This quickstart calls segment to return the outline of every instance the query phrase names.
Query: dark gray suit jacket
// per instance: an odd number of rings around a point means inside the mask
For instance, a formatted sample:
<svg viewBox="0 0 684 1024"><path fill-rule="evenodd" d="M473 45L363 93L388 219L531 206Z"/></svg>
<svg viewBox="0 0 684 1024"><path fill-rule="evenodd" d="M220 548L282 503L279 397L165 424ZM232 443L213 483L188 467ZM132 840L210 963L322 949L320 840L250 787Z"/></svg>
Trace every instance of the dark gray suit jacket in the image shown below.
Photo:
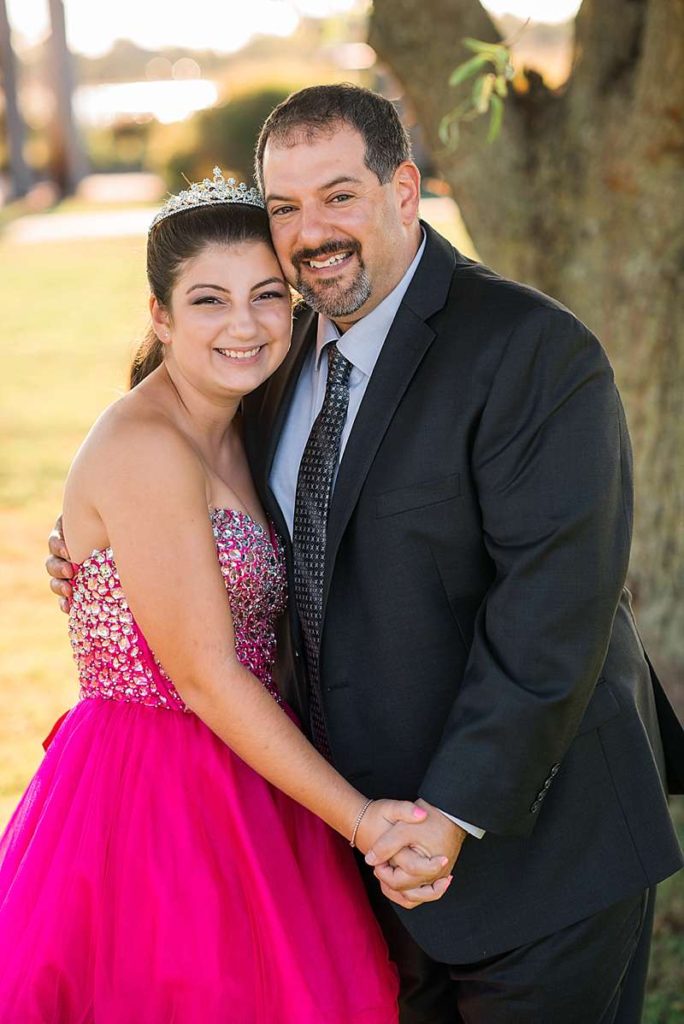
<svg viewBox="0 0 684 1024"><path fill-rule="evenodd" d="M446 897L399 916L421 946L435 959L453 963L477 960L548 934L661 880L681 866L680 850L670 822L664 789L666 763L657 720L656 697L668 739L669 775L674 788L684 780L682 732L646 661L624 587L632 529L632 470L627 428L608 359L588 329L556 302L466 259L426 224L427 246L376 365L341 462L329 520L321 656L324 710L335 765L369 796L417 797L488 830L483 840L467 839ZM264 503L285 536L287 532L267 482L277 439L305 355L315 340L315 316L308 310L299 315L291 353L276 375L244 403L249 457ZM306 686L296 613L291 620L296 703L305 707Z"/></svg>

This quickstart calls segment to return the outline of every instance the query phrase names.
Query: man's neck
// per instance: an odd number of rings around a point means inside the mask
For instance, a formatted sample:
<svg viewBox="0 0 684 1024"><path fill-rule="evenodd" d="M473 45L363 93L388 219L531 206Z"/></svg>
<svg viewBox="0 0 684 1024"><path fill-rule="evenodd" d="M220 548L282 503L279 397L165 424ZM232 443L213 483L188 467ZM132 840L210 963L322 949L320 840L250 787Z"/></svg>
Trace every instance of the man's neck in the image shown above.
<svg viewBox="0 0 684 1024"><path fill-rule="evenodd" d="M414 260L423 240L423 230L417 219L407 237L404 259L397 269L395 276L390 285L386 287L383 294L378 297L372 295L362 307L349 317L342 320L332 320L341 335L378 307L397 286L403 278Z"/></svg>

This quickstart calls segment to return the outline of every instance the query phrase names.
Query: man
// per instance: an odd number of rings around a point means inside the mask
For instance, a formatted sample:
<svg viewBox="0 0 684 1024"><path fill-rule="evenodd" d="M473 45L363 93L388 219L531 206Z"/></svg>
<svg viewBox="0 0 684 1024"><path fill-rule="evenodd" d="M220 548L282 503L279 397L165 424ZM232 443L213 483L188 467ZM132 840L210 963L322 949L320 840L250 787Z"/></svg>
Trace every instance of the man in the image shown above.
<svg viewBox="0 0 684 1024"><path fill-rule="evenodd" d="M286 275L309 305L298 314L291 352L278 373L245 404L245 436L260 495L284 536L290 536L293 672L300 708L308 708L313 738L348 778L371 795L419 797L428 814L421 824L394 827L376 844L371 895L402 977L402 1024L552 1024L635 1024L640 1019L655 884L682 865L663 790L665 779L681 786L681 731L646 661L624 589L631 533L631 465L626 426L609 364L596 339L565 309L541 294L503 279L462 256L418 217L419 178L405 133L390 103L352 85L303 89L276 108L263 127L257 151L257 173L267 204L274 242ZM655 704L674 744L663 751ZM53 559L48 566L58 577L68 571Z"/></svg>

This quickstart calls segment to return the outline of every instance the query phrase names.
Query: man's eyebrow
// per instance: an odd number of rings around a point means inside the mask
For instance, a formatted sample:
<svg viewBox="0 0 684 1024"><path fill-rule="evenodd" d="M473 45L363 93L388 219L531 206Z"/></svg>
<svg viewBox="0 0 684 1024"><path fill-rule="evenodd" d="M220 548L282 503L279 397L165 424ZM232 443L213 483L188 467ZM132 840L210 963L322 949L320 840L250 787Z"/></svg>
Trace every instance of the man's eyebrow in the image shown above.
<svg viewBox="0 0 684 1024"><path fill-rule="evenodd" d="M336 178L328 182L320 187L319 191L330 189L340 184L348 183L357 184L362 184L361 179L348 175L341 175Z"/></svg>
<svg viewBox="0 0 684 1024"><path fill-rule="evenodd" d="M347 175L341 175L318 187L318 191L324 191L334 187L340 184L363 184L362 180L355 177ZM280 195L273 193L269 193L266 197L266 203L276 200L286 202L291 201L291 197Z"/></svg>
<svg viewBox="0 0 684 1024"><path fill-rule="evenodd" d="M190 294L194 290L202 288L209 288L217 290L226 294L230 294L230 290L216 284L206 283L199 283L193 285L187 290L186 294ZM252 291L262 287L268 284L275 283L285 285L285 282L283 278L276 276L272 276L253 285L250 290Z"/></svg>

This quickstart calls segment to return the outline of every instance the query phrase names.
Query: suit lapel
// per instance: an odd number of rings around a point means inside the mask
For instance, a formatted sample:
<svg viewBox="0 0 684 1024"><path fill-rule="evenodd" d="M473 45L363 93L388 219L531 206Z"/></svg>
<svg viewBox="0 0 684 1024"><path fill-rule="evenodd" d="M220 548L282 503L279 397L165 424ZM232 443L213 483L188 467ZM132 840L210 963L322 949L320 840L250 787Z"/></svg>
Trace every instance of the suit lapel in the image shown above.
<svg viewBox="0 0 684 1024"><path fill-rule="evenodd" d="M337 477L328 523L323 594L323 615L329 591L335 562L341 540L377 451L404 394L435 336L435 331L424 321L445 305L458 253L428 225L423 224L427 237L426 250L391 327L369 382L346 446Z"/></svg>
<svg viewBox="0 0 684 1024"><path fill-rule="evenodd" d="M388 335L380 357L373 371L346 446L337 477L328 521L323 596L324 610L339 545L369 470L398 405L416 370L435 336L434 331L408 310L402 310L398 315Z"/></svg>

